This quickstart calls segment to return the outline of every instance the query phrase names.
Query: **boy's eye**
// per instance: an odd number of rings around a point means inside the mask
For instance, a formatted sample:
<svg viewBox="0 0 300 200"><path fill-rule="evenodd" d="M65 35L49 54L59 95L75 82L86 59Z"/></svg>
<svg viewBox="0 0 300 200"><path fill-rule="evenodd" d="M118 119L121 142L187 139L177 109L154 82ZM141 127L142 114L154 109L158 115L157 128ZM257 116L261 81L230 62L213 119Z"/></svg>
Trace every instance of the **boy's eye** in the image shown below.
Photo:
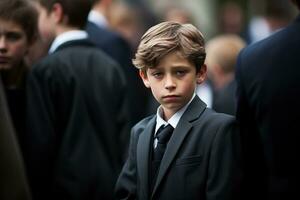
<svg viewBox="0 0 300 200"><path fill-rule="evenodd" d="M177 72L176 70L176 75L179 76L184 76L185 75L187 71L185 70L178 70Z"/></svg>
<svg viewBox="0 0 300 200"><path fill-rule="evenodd" d="M153 76L156 78L158 78L162 77L163 73L161 72L153 72L152 75Z"/></svg>
<svg viewBox="0 0 300 200"><path fill-rule="evenodd" d="M22 34L20 33L10 32L6 34L6 37L8 41L13 41L11 42L17 41L22 38Z"/></svg>

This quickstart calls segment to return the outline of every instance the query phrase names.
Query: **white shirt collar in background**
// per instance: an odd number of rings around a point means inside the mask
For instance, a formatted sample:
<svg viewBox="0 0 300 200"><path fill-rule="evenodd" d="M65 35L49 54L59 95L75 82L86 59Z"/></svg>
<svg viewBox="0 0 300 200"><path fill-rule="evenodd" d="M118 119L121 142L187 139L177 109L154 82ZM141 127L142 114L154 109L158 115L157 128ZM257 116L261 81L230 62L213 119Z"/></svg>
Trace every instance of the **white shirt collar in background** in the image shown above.
<svg viewBox="0 0 300 200"><path fill-rule="evenodd" d="M94 10L91 10L88 16L88 21L91 22L95 24L99 27L108 27L108 23L106 18L105 17L105 16L98 12Z"/></svg>
<svg viewBox="0 0 300 200"><path fill-rule="evenodd" d="M57 36L52 43L48 53L50 54L54 52L59 46L66 42L74 40L79 40L88 38L88 35L86 31L78 30L71 30L73 31L68 31Z"/></svg>

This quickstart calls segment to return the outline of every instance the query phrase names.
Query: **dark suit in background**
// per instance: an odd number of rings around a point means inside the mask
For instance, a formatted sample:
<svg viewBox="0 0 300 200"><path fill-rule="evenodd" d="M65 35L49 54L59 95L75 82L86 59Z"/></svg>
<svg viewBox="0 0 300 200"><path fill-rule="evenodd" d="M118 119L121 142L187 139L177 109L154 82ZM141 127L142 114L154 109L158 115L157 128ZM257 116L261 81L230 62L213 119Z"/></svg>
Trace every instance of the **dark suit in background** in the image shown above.
<svg viewBox="0 0 300 200"><path fill-rule="evenodd" d="M123 155L129 140L128 107L127 102L125 77L117 63L104 54L86 39L66 41L54 52L33 67L28 79L28 121L29 135L27 160L34 193L36 199L87 199L91 200L112 199L114 185L123 163Z"/></svg>
<svg viewBox="0 0 300 200"><path fill-rule="evenodd" d="M23 161L15 133L12 124L5 97L5 93L3 87L1 77L0 80L0 200L27 200L31 199L23 165Z"/></svg>
<svg viewBox="0 0 300 200"><path fill-rule="evenodd" d="M198 199L209 200L232 200L238 198L239 190L240 170L238 161L238 145L239 138L236 130L234 118L228 115L218 114L210 109L196 96L191 103L181 118L171 137L160 165L160 168L153 191L150 190L149 179L150 181L149 172L151 164L151 153L153 145L153 134L156 123L156 115L146 118L137 124L132 130L131 141L129 151L129 157L119 177L116 187L116 195L117 199L138 199L142 200L153 199L171 200L176 199L194 200Z"/></svg>
<svg viewBox="0 0 300 200"><path fill-rule="evenodd" d="M238 59L237 71L238 97L237 118L241 126L241 130L244 164L245 173L244 188L245 195L243 199L255 199L259 197L261 199L280 200L287 199L299 199L299 163L300 159L299 154L300 150L299 145L299 132L300 117L299 119L300 108L299 104L300 90L300 16L298 16L294 23L264 40L248 47L241 52Z"/></svg>
<svg viewBox="0 0 300 200"><path fill-rule="evenodd" d="M231 115L235 115L236 111L236 99L235 95L236 89L236 81L234 80L230 82L227 85L220 89L214 92L213 103L213 104L212 108L217 112L223 113Z"/></svg>
<svg viewBox="0 0 300 200"><path fill-rule="evenodd" d="M95 45L106 53L112 58L119 63L123 70L128 83L128 92L130 100L131 124L132 126L140 120L145 117L146 112L145 105L147 104L150 93L145 88L138 74L138 70L134 67L131 60L133 56L129 45L125 39L124 39L117 33L109 30L105 27L101 27L92 22L88 21L86 26L86 30L88 33L91 40Z"/></svg>

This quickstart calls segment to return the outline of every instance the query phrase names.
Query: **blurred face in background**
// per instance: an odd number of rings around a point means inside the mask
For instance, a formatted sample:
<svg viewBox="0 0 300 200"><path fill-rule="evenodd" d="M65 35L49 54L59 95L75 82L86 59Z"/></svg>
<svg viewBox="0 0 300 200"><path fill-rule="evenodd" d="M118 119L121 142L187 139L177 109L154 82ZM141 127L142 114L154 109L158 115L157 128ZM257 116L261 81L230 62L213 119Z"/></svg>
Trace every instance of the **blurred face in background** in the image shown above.
<svg viewBox="0 0 300 200"><path fill-rule="evenodd" d="M17 24L12 21L4 20L0 18L0 70L7 70L11 69L20 65L29 48L28 40L26 34L20 25Z"/></svg>
<svg viewBox="0 0 300 200"><path fill-rule="evenodd" d="M53 12L48 12L43 6L38 3L36 3L36 7L38 12L38 27L39 33L41 38L44 43L50 43L54 40L55 36L54 28L56 20L55 13Z"/></svg>

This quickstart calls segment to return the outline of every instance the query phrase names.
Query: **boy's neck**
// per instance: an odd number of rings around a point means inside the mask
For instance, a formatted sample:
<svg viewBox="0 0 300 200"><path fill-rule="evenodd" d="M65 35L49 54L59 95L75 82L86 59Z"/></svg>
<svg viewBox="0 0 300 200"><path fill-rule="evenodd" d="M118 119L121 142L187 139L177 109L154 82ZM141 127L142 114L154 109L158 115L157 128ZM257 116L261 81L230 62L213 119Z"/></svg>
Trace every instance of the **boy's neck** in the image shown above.
<svg viewBox="0 0 300 200"><path fill-rule="evenodd" d="M184 105L176 111L170 112L169 113L166 108L165 110L161 105L160 110L161 108L160 114L161 118L167 122L177 113L181 113L179 114L181 118L182 115L186 110L188 106L192 101L196 95L195 93L194 93L190 100L189 101L189 102Z"/></svg>

